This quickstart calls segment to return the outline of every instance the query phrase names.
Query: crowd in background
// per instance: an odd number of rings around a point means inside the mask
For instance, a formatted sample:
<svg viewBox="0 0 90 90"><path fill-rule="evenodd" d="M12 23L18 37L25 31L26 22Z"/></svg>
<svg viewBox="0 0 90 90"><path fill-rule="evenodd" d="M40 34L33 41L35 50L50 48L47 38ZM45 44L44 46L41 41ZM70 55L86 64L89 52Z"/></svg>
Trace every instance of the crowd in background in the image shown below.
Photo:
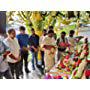
<svg viewBox="0 0 90 90"><path fill-rule="evenodd" d="M29 52L32 52L30 53L32 57L31 61L32 65L32 70L35 70L37 68L39 69L42 75L43 75L47 72L49 72L51 68L55 65L55 63L61 59L63 54L67 51L69 51L73 53L77 47L76 47L78 42L80 41L80 38L78 38L74 37L75 31L73 30L70 31L68 37L66 37L66 32L62 31L60 34L60 36L58 39L56 33L54 33L53 26L50 26L48 30L44 29L43 32L42 36L40 37L36 34L34 29L32 27L31 31L31 35L26 34L25 31L26 30L24 26L20 26L19 30L20 32L20 34L16 35L16 33L14 29L10 29L8 30L8 34L7 38L3 39L0 39L0 78L4 77L3 76L8 79L19 79L21 75L22 79L23 77L23 65L25 69L25 71L27 74L31 72L29 69L28 64L29 63L28 60ZM40 60L37 59L41 59L41 62L40 64L39 62ZM38 52L40 52L40 55L38 55ZM37 58L41 56L41 58ZM58 58L55 58L56 57Z"/></svg>

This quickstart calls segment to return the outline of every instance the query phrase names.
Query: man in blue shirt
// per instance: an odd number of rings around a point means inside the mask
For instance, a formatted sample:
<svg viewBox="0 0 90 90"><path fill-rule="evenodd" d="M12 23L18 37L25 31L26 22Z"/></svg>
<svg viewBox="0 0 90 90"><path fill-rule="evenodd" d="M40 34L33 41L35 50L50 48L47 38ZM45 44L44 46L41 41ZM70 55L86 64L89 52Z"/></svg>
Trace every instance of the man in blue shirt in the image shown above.
<svg viewBox="0 0 90 90"><path fill-rule="evenodd" d="M31 33L32 31L32 34L29 39L30 51L31 49L32 57L32 69L35 70L35 66L34 63L36 59L36 65L38 68L38 62L37 57L39 44L39 36L35 34L35 32L33 28L32 27ZM34 61L34 59L35 59L35 60Z"/></svg>
<svg viewBox="0 0 90 90"><path fill-rule="evenodd" d="M18 29L20 30L20 34L17 35L17 38L20 45L21 51L21 60L20 65L21 71L21 75L23 75L23 59L25 63L25 72L28 73L30 72L28 68L28 52L27 48L29 40L29 38L28 34L25 33L25 28L26 27L22 26Z"/></svg>

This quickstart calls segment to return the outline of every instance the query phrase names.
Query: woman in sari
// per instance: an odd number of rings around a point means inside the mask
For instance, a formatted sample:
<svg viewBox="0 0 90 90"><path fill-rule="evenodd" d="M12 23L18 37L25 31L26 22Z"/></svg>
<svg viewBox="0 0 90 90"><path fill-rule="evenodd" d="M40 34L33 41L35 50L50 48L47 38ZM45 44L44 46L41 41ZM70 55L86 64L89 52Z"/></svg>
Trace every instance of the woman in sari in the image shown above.
<svg viewBox="0 0 90 90"><path fill-rule="evenodd" d="M50 69L54 66L55 62L55 49L56 43L54 38L53 37L54 31L53 30L49 30L48 33L47 37L46 35L43 41L43 43L42 47L44 48L45 55L44 56L45 68L46 72L50 71Z"/></svg>

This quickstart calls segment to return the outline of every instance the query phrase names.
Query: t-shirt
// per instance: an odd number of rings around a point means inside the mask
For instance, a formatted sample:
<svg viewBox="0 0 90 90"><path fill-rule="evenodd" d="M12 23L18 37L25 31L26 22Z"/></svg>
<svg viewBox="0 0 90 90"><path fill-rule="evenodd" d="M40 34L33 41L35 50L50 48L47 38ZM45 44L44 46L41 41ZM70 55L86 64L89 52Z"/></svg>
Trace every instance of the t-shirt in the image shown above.
<svg viewBox="0 0 90 90"><path fill-rule="evenodd" d="M31 35L29 39L29 45L31 46L35 46L33 47L38 48L39 44L39 36L35 34L36 35ZM34 49L32 48L31 47L31 51L34 52Z"/></svg>
<svg viewBox="0 0 90 90"><path fill-rule="evenodd" d="M1 41L0 42L0 72L5 72L9 67L9 66L7 62L3 57L3 53L8 50L10 49Z"/></svg>
<svg viewBox="0 0 90 90"><path fill-rule="evenodd" d="M27 47L28 46L29 38L28 34L19 34L18 36L17 34L18 43L19 41L20 48L25 47Z"/></svg>

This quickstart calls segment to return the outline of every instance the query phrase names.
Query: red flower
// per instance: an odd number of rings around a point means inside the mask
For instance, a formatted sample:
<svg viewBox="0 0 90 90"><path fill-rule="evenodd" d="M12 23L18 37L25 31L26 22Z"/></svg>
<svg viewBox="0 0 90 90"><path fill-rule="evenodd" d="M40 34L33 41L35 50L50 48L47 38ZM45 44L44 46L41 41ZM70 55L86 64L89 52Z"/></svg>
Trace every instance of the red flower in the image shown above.
<svg viewBox="0 0 90 90"><path fill-rule="evenodd" d="M77 72L76 69L73 74L75 76Z"/></svg>
<svg viewBox="0 0 90 90"><path fill-rule="evenodd" d="M90 70L86 70L85 72L85 76L90 76Z"/></svg>
<svg viewBox="0 0 90 90"><path fill-rule="evenodd" d="M70 71L70 68L68 67L65 69L68 71Z"/></svg>
<svg viewBox="0 0 90 90"><path fill-rule="evenodd" d="M78 67L81 62L81 60L79 60L75 63L76 67L77 65Z"/></svg>
<svg viewBox="0 0 90 90"><path fill-rule="evenodd" d="M65 66L61 60L60 64L61 68L65 68Z"/></svg>
<svg viewBox="0 0 90 90"><path fill-rule="evenodd" d="M85 52L85 54L84 52L85 56L88 56L89 52Z"/></svg>

